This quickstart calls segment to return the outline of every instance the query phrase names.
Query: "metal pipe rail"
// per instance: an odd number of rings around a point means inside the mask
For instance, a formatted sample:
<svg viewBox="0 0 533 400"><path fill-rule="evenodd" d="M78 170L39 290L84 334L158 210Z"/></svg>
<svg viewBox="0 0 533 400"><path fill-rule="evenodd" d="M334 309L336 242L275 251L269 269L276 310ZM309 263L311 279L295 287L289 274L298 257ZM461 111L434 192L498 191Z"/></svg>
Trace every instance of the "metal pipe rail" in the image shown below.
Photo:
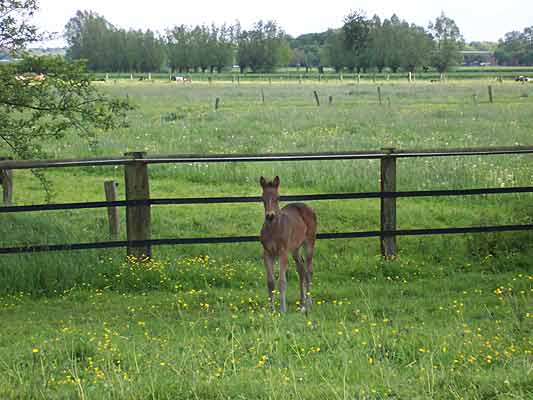
<svg viewBox="0 0 533 400"><path fill-rule="evenodd" d="M173 155L135 156L135 154L111 158L107 157L76 159L42 160L8 160L0 161L0 169L25 169L96 166L123 165L139 162L150 164L177 163L201 163L224 162L260 162L283 161L349 160L360 159L381 159L385 157L402 158L460 156L490 155L533 154L533 146L525 146L465 148L450 148L414 150L387 149L366 151L332 152L306 153L282 153L260 154L215 154L201 155L183 154Z"/></svg>
<svg viewBox="0 0 533 400"><path fill-rule="evenodd" d="M255 242L259 241L259 236L234 236L228 237L173 238L145 240L123 241L96 242L67 244L33 245L0 248L0 254L14 254L44 252L61 251L68 251L125 247L141 247L150 246L173 245L210 244L235 243ZM528 224L524 225L510 225L442 228L426 229L416 229L385 231L371 231L328 233L318 233L316 238L320 240L329 239L362 238L380 237L432 235L455 234L463 234L487 232L502 232L533 231L533 224Z"/></svg>
<svg viewBox="0 0 533 400"><path fill-rule="evenodd" d="M111 207L136 206L165 205L217 204L242 203L255 203L263 201L259 196L233 196L230 197L173 198L165 198L141 200L126 200L73 203L8 206L0 207L0 213L8 213L81 209L91 209ZM341 193L300 195L280 195L280 201L311 201L386 198L405 198L428 197L463 196L494 194L529 193L533 193L533 187L512 187L510 188L492 188L445 190L411 191L383 192Z"/></svg>

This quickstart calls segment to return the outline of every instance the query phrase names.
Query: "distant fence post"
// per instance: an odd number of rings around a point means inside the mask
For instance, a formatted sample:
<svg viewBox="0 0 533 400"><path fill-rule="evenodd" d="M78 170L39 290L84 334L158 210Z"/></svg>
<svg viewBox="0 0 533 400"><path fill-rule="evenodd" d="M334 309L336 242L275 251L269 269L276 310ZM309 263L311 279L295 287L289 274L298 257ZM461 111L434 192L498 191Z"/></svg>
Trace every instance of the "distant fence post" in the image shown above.
<svg viewBox="0 0 533 400"><path fill-rule="evenodd" d="M107 208L108 218L110 233L110 238L115 238L118 236L120 228L120 222L118 208L119 207L113 206ZM111 180L113 181L105 181L104 186L106 201L110 202L117 201L117 190L118 182Z"/></svg>
<svg viewBox="0 0 533 400"><path fill-rule="evenodd" d="M8 169L0 169L0 183L3 188L3 205L7 206L11 205L13 202L12 198L13 194L13 183L12 170ZM12 158L0 157L0 161L3 160L8 160Z"/></svg>
<svg viewBox="0 0 533 400"><path fill-rule="evenodd" d="M488 87L488 91L489 99L490 103L493 103L493 94L492 87L490 84Z"/></svg>
<svg viewBox="0 0 533 400"><path fill-rule="evenodd" d="M133 158L136 162L125 165L125 182L126 200L147 200L150 198L149 191L149 185L147 164L141 161L147 153L143 152L129 152L124 154ZM127 206L126 211L127 241L146 240L150 240L151 236L151 214L149 205L140 205L136 206ZM151 245L142 245L136 246L128 245L126 254L140 259L145 258L151 258Z"/></svg>
<svg viewBox="0 0 533 400"><path fill-rule="evenodd" d="M316 90L312 93L314 93L315 101L317 106L320 106L320 102L318 94Z"/></svg>
<svg viewBox="0 0 533 400"><path fill-rule="evenodd" d="M381 87L379 86L377 86L377 90L378 98L379 105L382 105L382 100Z"/></svg>
<svg viewBox="0 0 533 400"><path fill-rule="evenodd" d="M382 232L396 230L396 198L391 197L389 198L381 198L381 237L381 255L387 259L393 258L396 254L396 239L395 235L386 235ZM381 159L381 192L396 192L396 158L391 156L386 156ZM394 152L394 148L382 148L383 151L390 155Z"/></svg>

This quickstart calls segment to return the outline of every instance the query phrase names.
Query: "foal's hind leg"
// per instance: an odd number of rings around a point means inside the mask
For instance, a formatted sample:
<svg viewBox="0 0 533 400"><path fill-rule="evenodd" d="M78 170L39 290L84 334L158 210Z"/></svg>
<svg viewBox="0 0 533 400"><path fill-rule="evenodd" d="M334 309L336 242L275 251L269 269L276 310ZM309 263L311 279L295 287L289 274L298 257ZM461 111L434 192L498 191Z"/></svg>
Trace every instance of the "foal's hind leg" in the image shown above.
<svg viewBox="0 0 533 400"><path fill-rule="evenodd" d="M305 262L305 266L304 270L306 287L305 286L306 294L306 308L310 310L312 303L312 299L310 293L311 288L312 284L313 272L313 258L314 254L315 238L309 238L304 241Z"/></svg>
<svg viewBox="0 0 533 400"><path fill-rule="evenodd" d="M299 255L299 249L295 249L292 253L293 258L296 264L297 270L299 276L300 294L300 308L305 312L305 306L306 292L305 283L306 279L305 272L305 267L303 258Z"/></svg>

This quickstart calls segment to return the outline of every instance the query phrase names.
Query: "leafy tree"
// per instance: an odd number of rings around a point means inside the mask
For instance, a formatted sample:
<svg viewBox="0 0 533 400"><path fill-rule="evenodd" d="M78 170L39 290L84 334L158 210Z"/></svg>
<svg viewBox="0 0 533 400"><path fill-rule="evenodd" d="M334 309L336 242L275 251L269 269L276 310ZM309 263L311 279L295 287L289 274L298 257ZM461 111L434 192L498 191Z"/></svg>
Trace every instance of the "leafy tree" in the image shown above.
<svg viewBox="0 0 533 400"><path fill-rule="evenodd" d="M53 146L70 133L76 132L83 138L94 143L99 132L119 126L124 119L125 112L131 108L127 101L106 96L97 90L92 84L82 62L68 62L61 58L32 57L27 56L20 62L0 66L0 154L26 159L46 156L48 147ZM22 49L24 44L35 40L39 36L35 27L24 21L22 27L13 22L19 17L33 13L38 5L34 2L13 1L2 1L2 10L13 9L12 14L7 18L3 15L0 19L0 32L3 32L0 42L0 47L13 51ZM35 172L47 189L45 177Z"/></svg>
<svg viewBox="0 0 533 400"><path fill-rule="evenodd" d="M369 45L371 49L371 63L376 66L379 72L382 72L387 63L387 58L388 44L386 35L379 16L375 15L371 21L371 25L369 41Z"/></svg>
<svg viewBox="0 0 533 400"><path fill-rule="evenodd" d="M225 66L233 65L233 60L234 46L232 40L233 32L233 28L223 25L219 28L212 26L211 32L213 47L211 70L212 73L215 68L220 73Z"/></svg>
<svg viewBox="0 0 533 400"><path fill-rule="evenodd" d="M86 59L90 70L97 71L113 71L146 72L157 71L161 68L165 55L163 43L153 31L131 30L127 31L116 28L103 17L91 11L78 11L74 17L70 19L65 28L65 37L69 45L67 52L67 57L72 60Z"/></svg>
<svg viewBox="0 0 533 400"><path fill-rule="evenodd" d="M327 31L320 33L313 33L301 35L296 38L289 38L289 43L293 51L294 57L292 61L292 65L305 67L307 73L310 67L318 67L321 63L321 54L324 58L324 51L322 51L335 33L334 29L328 29Z"/></svg>
<svg viewBox="0 0 533 400"><path fill-rule="evenodd" d="M190 53L189 36L188 28L184 25L176 26L170 30L167 31L166 43L169 66L172 71L185 72L188 68L188 61L191 57Z"/></svg>
<svg viewBox="0 0 533 400"><path fill-rule="evenodd" d="M438 72L445 72L449 70L449 68L459 63L462 59L460 51L464 46L464 41L459 29L454 20L446 16L443 12L436 20L434 23L430 23L429 29L434 39L434 47L432 55L432 64L434 65Z"/></svg>
<svg viewBox="0 0 533 400"><path fill-rule="evenodd" d="M385 20L383 24L385 48L386 49L385 62L386 66L391 69L395 74L400 67L402 66L404 47L405 36L404 38L405 23L402 22L396 14L393 14L390 20Z"/></svg>
<svg viewBox="0 0 533 400"><path fill-rule="evenodd" d="M323 48L322 54L320 60L320 65L328 65L334 68L337 73L347 66L348 62L347 58L349 54L346 50L345 41L345 34L343 30L339 28L334 34L330 36L326 44Z"/></svg>
<svg viewBox="0 0 533 400"><path fill-rule="evenodd" d="M345 48L348 53L346 57L347 62L346 64L350 70L353 70L356 66L358 71L362 68L366 69L370 63L368 48L370 43L370 37L371 23L366 17L362 10L355 10L344 17L342 30L344 35L344 42Z"/></svg>
<svg viewBox="0 0 533 400"><path fill-rule="evenodd" d="M424 28L413 24L406 28L404 34L405 34L403 43L404 43L402 54L402 68L410 72L414 72L419 68L423 67L429 64L430 60L430 56L433 46L432 38L425 30Z"/></svg>
<svg viewBox="0 0 533 400"><path fill-rule="evenodd" d="M277 65L288 64L290 58L290 54L287 36L274 21L267 21L266 23L259 21L249 30L240 30L240 26L238 27L239 31L237 38L237 59L242 71L248 66L254 73L260 70L267 71L272 71Z"/></svg>
<svg viewBox="0 0 533 400"><path fill-rule="evenodd" d="M495 56L499 64L508 65L533 65L533 26L524 29L523 32L515 31L506 33L504 39L500 40L495 52Z"/></svg>
<svg viewBox="0 0 533 400"><path fill-rule="evenodd" d="M88 63L88 67L93 70L102 70L108 67L111 54L110 47L107 43L111 36L111 32L114 28L105 18L91 11L77 11L76 16L70 19L65 27L65 37L69 46L67 50L67 57L73 60L86 59ZM105 43L107 45L101 46Z"/></svg>
<svg viewBox="0 0 533 400"><path fill-rule="evenodd" d="M0 49L9 49L13 51L23 49L29 43L37 41L41 39L42 35L37 32L37 28L28 21L33 16L38 7L38 0L0 0Z"/></svg>
<svg viewBox="0 0 533 400"><path fill-rule="evenodd" d="M225 25L219 28L214 25L210 27L204 25L191 28L182 24L167 31L165 42L169 66L172 71L187 72L191 69L196 70L200 69L204 72L209 69L212 73L215 69L220 72L226 66L231 65L233 58L233 28L229 28Z"/></svg>

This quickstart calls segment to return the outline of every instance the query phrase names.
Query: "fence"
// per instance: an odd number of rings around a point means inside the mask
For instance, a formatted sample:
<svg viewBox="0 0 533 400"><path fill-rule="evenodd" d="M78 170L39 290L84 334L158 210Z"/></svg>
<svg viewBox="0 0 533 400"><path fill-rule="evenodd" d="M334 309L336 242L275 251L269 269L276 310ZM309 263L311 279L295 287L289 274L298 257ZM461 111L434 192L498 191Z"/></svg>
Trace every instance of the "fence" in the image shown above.
<svg viewBox="0 0 533 400"><path fill-rule="evenodd" d="M93 249L127 247L127 254L139 257L152 256L152 246L186 244L227 243L252 242L260 240L257 236L212 237L151 239L151 206L163 205L261 202L261 197L165 198L150 199L148 164L179 163L256 162L310 161L380 159L380 191L361 193L342 193L281 196L281 201L338 200L380 198L380 231L318 233L318 239L379 237L381 245L381 254L388 259L397 253L396 236L459 234L486 232L533 231L533 224L466 227L454 227L434 229L422 229L396 230L396 199L406 197L427 197L519 193L533 193L533 187L493 188L450 190L410 191L396 191L396 159L401 158L462 156L516 155L533 153L533 146L411 150L396 150L392 148L363 152L291 153L232 155L175 155L149 156L142 152L126 153L123 157L79 159L18 161L0 158L0 168L5 200L7 190L10 198L0 209L0 213L34 212L38 211L101 208L126 207L127 240L99 242L46 245L32 245L0 248L0 254ZM12 170L23 169L97 166L124 165L126 200L112 200L96 202L16 206L10 205L13 181ZM106 184L106 194L111 190Z"/></svg>

